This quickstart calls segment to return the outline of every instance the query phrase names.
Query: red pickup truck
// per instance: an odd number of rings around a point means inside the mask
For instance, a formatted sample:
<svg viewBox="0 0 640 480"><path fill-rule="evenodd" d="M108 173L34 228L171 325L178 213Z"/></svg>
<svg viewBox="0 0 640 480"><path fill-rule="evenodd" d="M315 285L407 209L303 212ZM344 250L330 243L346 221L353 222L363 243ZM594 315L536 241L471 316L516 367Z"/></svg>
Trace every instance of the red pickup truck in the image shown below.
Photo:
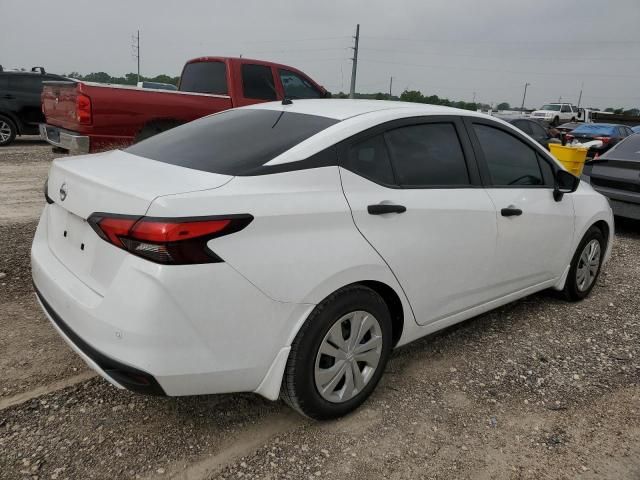
<svg viewBox="0 0 640 480"><path fill-rule="evenodd" d="M236 107L286 98L320 98L329 96L328 92L302 72L292 67L273 63L242 58L214 57L202 57L188 61L184 67L180 79L178 91L143 89L131 86L93 83L71 80L45 82L42 94L42 108L47 123L40 125L40 135L51 144L74 154L92 152L126 146L176 126L213 113Z"/></svg>

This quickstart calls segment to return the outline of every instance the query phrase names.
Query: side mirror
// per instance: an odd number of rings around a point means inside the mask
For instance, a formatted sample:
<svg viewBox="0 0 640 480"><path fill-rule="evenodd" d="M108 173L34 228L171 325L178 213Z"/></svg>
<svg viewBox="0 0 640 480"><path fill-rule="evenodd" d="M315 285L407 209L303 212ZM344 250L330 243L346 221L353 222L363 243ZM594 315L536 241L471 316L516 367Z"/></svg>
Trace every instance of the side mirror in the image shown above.
<svg viewBox="0 0 640 480"><path fill-rule="evenodd" d="M567 171L563 170L558 170L556 174L555 184L554 191L554 198L556 201L560 201L564 194L571 193L576 191L579 185L580 179Z"/></svg>

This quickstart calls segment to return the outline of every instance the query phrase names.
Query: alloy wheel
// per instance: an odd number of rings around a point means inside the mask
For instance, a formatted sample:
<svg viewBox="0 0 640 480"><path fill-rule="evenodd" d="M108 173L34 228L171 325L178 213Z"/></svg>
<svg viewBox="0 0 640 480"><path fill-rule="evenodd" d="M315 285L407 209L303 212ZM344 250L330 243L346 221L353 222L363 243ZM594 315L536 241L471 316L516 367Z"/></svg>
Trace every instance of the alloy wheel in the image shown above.
<svg viewBox="0 0 640 480"><path fill-rule="evenodd" d="M372 378L379 364L382 352L382 331L378 321L371 313L360 310L346 314L337 320L327 333L321 343L316 357L314 373L316 387L321 396L326 400L333 403L341 403L351 399L360 393Z"/></svg>
<svg viewBox="0 0 640 480"><path fill-rule="evenodd" d="M12 132L11 126L6 122L0 120L0 143L2 143L6 142L11 138Z"/></svg>
<svg viewBox="0 0 640 480"><path fill-rule="evenodd" d="M583 292L590 288L597 276L600 263L601 249L600 244L597 239L593 239L586 244L580 256L576 271L576 285L579 291Z"/></svg>

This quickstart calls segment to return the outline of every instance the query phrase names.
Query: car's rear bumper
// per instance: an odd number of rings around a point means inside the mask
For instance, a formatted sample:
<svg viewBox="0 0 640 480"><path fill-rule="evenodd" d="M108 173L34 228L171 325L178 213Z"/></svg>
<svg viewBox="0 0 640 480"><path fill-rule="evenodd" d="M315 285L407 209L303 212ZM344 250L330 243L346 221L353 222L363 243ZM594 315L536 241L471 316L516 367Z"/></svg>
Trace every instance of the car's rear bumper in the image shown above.
<svg viewBox="0 0 640 480"><path fill-rule="evenodd" d="M41 305L55 328L78 354L94 369L113 384L143 393L165 394L170 396L255 391L271 399L276 399L281 378L282 356L290 344L292 331L309 312L310 305L277 302L268 297L226 263L180 266L157 265L122 251L126 257L106 290L98 293L83 282L59 260L49 247L47 236L47 206L36 231L31 254L33 280Z"/></svg>
<svg viewBox="0 0 640 480"><path fill-rule="evenodd" d="M624 190L602 186L593 183L590 175L582 174L581 179L590 184L595 191L605 196L608 200L614 215L622 217L640 220L640 193L635 192L628 190ZM597 176L595 181L597 181Z"/></svg>
<svg viewBox="0 0 640 480"><path fill-rule="evenodd" d="M90 149L90 137L83 135L54 126L46 124L40 124L39 127L41 137L53 146L67 150L72 154L82 154L89 153Z"/></svg>

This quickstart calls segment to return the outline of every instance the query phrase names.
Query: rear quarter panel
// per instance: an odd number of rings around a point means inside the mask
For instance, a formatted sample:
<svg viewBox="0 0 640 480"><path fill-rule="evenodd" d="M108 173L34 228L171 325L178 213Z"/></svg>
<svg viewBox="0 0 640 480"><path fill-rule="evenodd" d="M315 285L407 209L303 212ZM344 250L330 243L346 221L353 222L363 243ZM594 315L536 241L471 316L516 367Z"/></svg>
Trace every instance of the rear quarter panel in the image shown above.
<svg viewBox="0 0 640 480"><path fill-rule="evenodd" d="M242 231L211 240L208 247L272 299L285 302L317 304L333 292L346 285L363 280L378 280L394 289L403 302L406 326L409 318L414 326L412 313L400 286L387 265L356 229L347 203L340 185L338 166L314 169L251 177L237 177L220 189L156 198L146 214L150 216L177 216L218 215L248 213L254 216L252 223Z"/></svg>

